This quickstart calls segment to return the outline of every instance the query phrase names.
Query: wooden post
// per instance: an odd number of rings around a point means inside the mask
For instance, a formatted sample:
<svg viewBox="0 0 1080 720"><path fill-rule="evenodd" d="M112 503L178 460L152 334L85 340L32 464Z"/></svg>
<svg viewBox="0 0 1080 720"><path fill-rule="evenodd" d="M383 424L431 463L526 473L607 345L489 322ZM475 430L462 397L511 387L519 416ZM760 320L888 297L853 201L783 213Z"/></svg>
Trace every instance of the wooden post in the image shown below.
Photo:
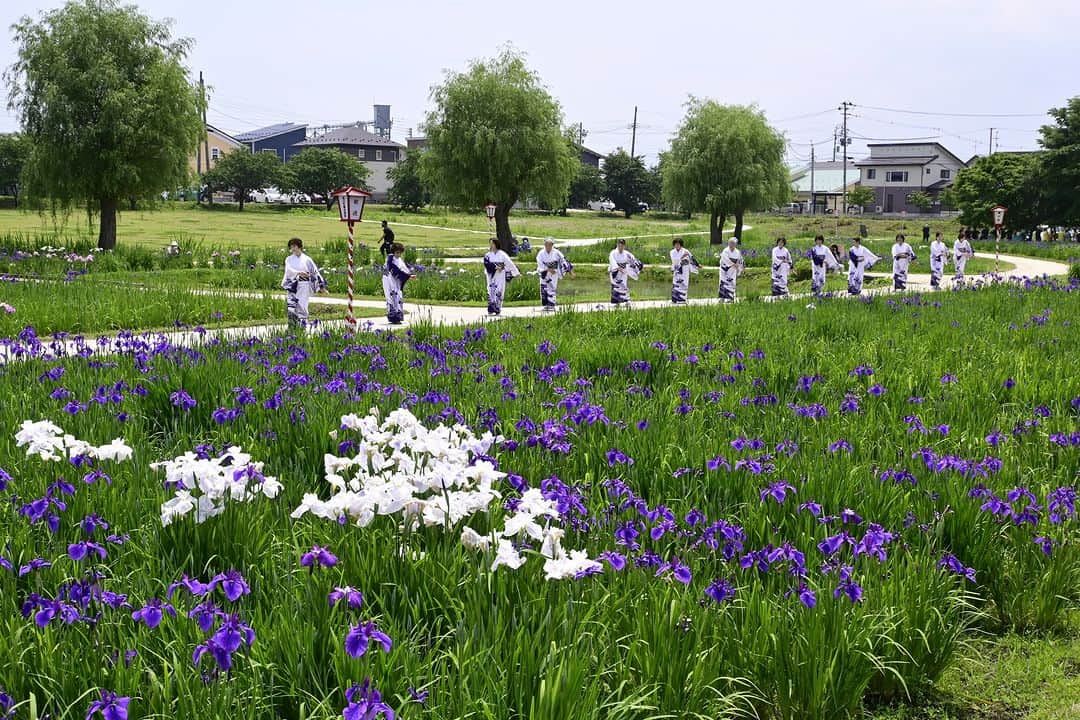
<svg viewBox="0 0 1080 720"><path fill-rule="evenodd" d="M354 223L350 220L348 223L348 246L347 293L348 297L347 312L347 322L350 328L355 332L356 324L353 307L354 291Z"/></svg>

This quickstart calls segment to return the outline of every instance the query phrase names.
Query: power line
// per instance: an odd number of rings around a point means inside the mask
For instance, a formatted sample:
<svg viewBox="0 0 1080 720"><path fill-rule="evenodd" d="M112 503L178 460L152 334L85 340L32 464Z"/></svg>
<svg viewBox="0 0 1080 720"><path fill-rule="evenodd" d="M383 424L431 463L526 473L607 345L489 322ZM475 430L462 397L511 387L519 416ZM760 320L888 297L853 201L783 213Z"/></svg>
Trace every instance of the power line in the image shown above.
<svg viewBox="0 0 1080 720"><path fill-rule="evenodd" d="M945 117L993 118L1023 118L1046 117L1045 113L1028 114L1016 113L993 114L987 113L947 113L920 111L888 108L863 105L859 105L858 107L887 112L928 116Z"/></svg>

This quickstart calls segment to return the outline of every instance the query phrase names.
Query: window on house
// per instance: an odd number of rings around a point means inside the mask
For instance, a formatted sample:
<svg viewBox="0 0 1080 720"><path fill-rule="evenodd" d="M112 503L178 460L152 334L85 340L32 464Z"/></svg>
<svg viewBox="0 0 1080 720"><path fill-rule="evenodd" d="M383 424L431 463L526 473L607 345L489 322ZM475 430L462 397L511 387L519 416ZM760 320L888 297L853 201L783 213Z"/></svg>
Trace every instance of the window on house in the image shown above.
<svg viewBox="0 0 1080 720"><path fill-rule="evenodd" d="M867 179L871 180L876 179L876 169L868 169L867 172Z"/></svg>
<svg viewBox="0 0 1080 720"><path fill-rule="evenodd" d="M947 169L942 169L940 172L940 179L951 179L951 170Z"/></svg>
<svg viewBox="0 0 1080 720"><path fill-rule="evenodd" d="M887 182L908 182L908 171L889 171L886 177Z"/></svg>
<svg viewBox="0 0 1080 720"><path fill-rule="evenodd" d="M931 169L929 168L926 169L926 174L931 174Z"/></svg>
<svg viewBox="0 0 1080 720"><path fill-rule="evenodd" d="M388 156L389 161L393 162L397 160L396 152L398 152L395 150L389 150L389 158Z"/></svg>
<svg viewBox="0 0 1080 720"><path fill-rule="evenodd" d="M359 159L365 159L366 154L364 149L360 149L357 151L357 155Z"/></svg>
<svg viewBox="0 0 1080 720"><path fill-rule="evenodd" d="M218 160L220 156L220 152L219 148L211 148L211 158L214 162Z"/></svg>
<svg viewBox="0 0 1080 720"><path fill-rule="evenodd" d="M380 150L376 150L375 153L376 157L374 158L378 161L382 161L382 151Z"/></svg>

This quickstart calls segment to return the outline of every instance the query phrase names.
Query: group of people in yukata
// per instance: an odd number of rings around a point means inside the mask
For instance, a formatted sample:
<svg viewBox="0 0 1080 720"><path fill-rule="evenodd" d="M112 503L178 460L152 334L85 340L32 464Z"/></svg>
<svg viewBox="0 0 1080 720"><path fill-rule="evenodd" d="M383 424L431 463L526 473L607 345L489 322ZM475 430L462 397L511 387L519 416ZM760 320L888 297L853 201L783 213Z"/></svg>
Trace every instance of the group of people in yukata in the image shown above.
<svg viewBox="0 0 1080 720"><path fill-rule="evenodd" d="M286 291L286 306L289 324L301 324L307 321L309 299L312 294L326 290L327 284L313 260L303 252L303 243L298 237L289 241L282 286ZM404 260L404 245L395 241L392 232L384 221L382 280L389 323L400 324L404 321L404 287L416 275ZM482 261L487 282L489 315L500 315L508 283L522 274L508 253L501 249L497 238L492 237ZM553 238L547 238L536 257L542 310L556 310L558 285L562 278L573 273L573 267L562 252L554 247ZM630 303L630 281L638 279L645 265L626 248L626 239L619 239L608 257L607 273L610 281L610 303L617 306ZM950 251L939 231L929 247L931 287L940 288L947 262L953 261L956 281L963 281L966 263L974 254L969 241L961 231ZM688 303L690 277L703 267L680 238L674 238L670 255L672 278L671 302L678 305ZM811 261L811 292L817 296L823 293L828 271L840 272L844 252L837 244L826 246L822 235L818 235L806 255ZM719 258L719 297L725 301L735 301L737 280L746 267L737 237L731 237ZM861 294L866 271L881 259L855 237L847 253L847 291L853 295ZM771 253L771 295L786 296L794 261L785 237L779 237ZM910 265L918 258L903 234L897 234L891 249L893 289L906 291Z"/></svg>

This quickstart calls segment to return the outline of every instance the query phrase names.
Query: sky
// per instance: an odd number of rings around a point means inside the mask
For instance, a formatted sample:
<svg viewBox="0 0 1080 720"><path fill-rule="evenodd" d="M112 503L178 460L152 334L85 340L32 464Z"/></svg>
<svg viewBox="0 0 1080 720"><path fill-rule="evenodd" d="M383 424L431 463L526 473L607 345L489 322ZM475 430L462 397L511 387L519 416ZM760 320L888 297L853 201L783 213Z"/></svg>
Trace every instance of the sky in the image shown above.
<svg viewBox="0 0 1080 720"><path fill-rule="evenodd" d="M139 10L156 19L172 18L175 35L195 40L186 64L196 78L201 70L210 89L208 121L233 134L283 121L320 125L372 120L374 103L391 105L394 139L403 141L411 128L416 135L430 106L430 91L450 71L464 71L471 60L494 56L507 42L521 52L562 107L565 123L584 125L586 146L603 153L630 146L635 105L638 123L635 151L652 164L680 125L689 95L734 104L756 104L788 141L788 162L806 165L813 147L816 159L832 160L834 132L841 123L840 104L849 101L850 158L865 158L867 142L933 139L963 159L987 152L993 127L994 150L1034 150L1047 110L1080 93L1079 0L938 0L805 2L704 0L493 2L481 0L393 3L262 0L139 0ZM59 6L59 1L4 0L0 5L0 67L13 63L16 50L8 27L19 18ZM0 133L18 129L17 117L6 105L0 105Z"/></svg>

